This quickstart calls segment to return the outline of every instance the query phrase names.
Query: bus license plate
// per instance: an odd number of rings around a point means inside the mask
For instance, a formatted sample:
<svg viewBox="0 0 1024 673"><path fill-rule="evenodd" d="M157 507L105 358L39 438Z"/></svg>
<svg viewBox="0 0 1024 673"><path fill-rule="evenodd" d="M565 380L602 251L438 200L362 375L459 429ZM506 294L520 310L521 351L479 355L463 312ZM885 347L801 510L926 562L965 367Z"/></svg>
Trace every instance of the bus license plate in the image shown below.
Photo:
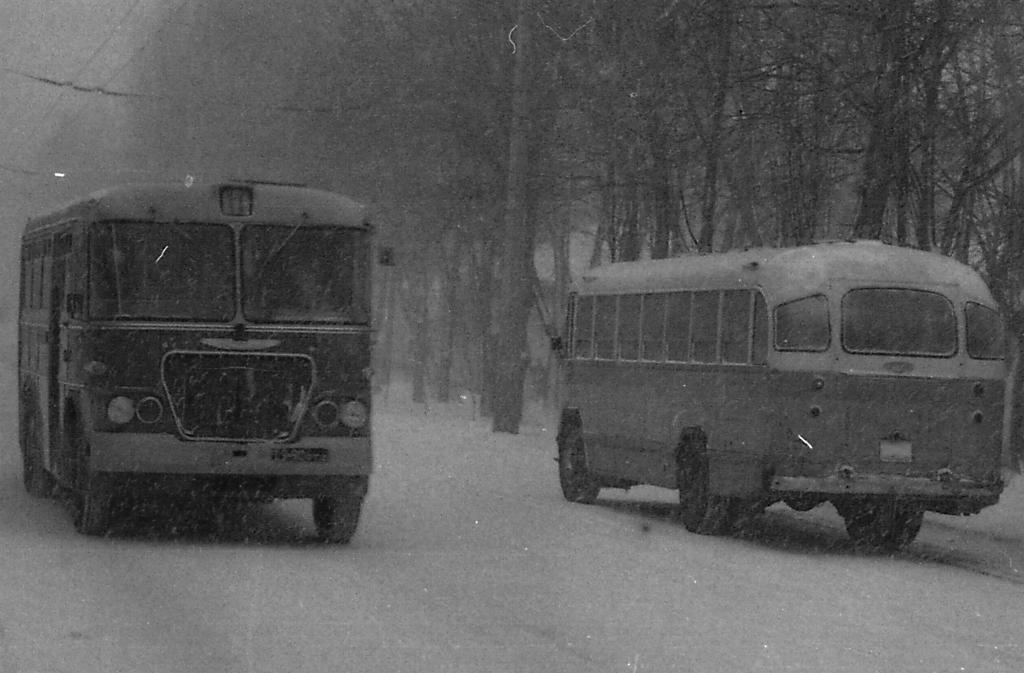
<svg viewBox="0 0 1024 673"><path fill-rule="evenodd" d="M880 460L886 462L912 462L912 446L910 441L900 441L882 440L880 443Z"/></svg>
<svg viewBox="0 0 1024 673"><path fill-rule="evenodd" d="M273 449L270 459L274 461L287 462L322 463L328 462L328 449L320 448L294 447L282 447Z"/></svg>

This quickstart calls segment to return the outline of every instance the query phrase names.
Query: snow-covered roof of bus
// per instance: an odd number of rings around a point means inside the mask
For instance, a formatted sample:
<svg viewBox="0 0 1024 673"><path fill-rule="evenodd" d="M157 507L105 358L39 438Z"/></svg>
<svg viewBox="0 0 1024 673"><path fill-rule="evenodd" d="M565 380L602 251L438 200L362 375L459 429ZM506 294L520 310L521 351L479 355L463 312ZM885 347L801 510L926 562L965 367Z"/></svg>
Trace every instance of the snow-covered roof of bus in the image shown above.
<svg viewBox="0 0 1024 673"><path fill-rule="evenodd" d="M764 248L713 254L691 254L673 258L609 264L586 271L576 286L580 294L592 294L666 291L675 289L746 288L760 287L774 301L804 296L825 290L831 281L841 279L869 280L873 283L904 285L957 285L965 295L991 305L991 294L981 278L973 269L948 257L919 250L888 245L875 241L825 243L789 248Z"/></svg>
<svg viewBox="0 0 1024 673"><path fill-rule="evenodd" d="M345 226L360 226L366 222L366 210L364 206L345 196L327 191L304 187L262 183L226 182L203 184L128 184L97 191L58 210L29 219L25 234L71 219L103 220L116 219L143 221L216 222L240 221L267 222L295 222L300 220L309 224L329 224ZM228 216L221 213L219 190L227 186L249 187L253 190L252 214L247 216Z"/></svg>

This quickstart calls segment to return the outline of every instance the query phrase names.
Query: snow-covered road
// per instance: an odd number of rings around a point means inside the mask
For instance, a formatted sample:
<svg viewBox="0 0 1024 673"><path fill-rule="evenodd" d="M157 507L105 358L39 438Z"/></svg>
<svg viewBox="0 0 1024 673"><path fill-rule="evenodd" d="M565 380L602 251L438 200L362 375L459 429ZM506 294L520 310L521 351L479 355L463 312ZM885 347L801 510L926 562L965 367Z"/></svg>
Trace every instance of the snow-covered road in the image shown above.
<svg viewBox="0 0 1024 673"><path fill-rule="evenodd" d="M1020 490L975 520L928 516L918 542L896 556L858 552L847 542L838 518L827 506L803 515L775 507L746 531L724 539L690 534L674 519L674 492L655 489L604 492L596 506L566 504L558 491L552 429L529 427L519 436L496 435L452 409L426 410L395 406L376 415L377 465L360 530L349 547L314 543L308 502L234 508L219 520L203 508L160 517L145 513L119 520L112 536L101 540L77 536L59 503L32 499L21 490L14 441L5 448L0 473L0 673L234 671L474 672L865 671L1024 671L1024 589Z"/></svg>

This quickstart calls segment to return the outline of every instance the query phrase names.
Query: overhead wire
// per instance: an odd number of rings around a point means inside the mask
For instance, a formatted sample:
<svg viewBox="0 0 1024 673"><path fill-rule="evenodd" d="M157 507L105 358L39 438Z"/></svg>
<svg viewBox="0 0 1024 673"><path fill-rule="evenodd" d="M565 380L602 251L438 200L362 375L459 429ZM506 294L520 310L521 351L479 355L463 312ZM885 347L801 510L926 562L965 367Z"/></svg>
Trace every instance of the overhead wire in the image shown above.
<svg viewBox="0 0 1024 673"><path fill-rule="evenodd" d="M107 33L82 64L76 70L71 80L76 81L87 71L139 6L143 0L131 0L131 4L116 23ZM28 119L32 125L25 136L30 139L35 138L47 122L63 99L65 92L61 92L58 96L52 99L42 114L27 116L22 120ZM46 174L41 171L33 171L26 169L16 168L0 163L0 167L11 172L33 175ZM18 138L25 125L25 120L15 126L7 137L12 138ZM3 71L17 75L26 76L26 74L5 66ZM43 82L49 78L35 77ZM85 100L79 106L84 106Z"/></svg>

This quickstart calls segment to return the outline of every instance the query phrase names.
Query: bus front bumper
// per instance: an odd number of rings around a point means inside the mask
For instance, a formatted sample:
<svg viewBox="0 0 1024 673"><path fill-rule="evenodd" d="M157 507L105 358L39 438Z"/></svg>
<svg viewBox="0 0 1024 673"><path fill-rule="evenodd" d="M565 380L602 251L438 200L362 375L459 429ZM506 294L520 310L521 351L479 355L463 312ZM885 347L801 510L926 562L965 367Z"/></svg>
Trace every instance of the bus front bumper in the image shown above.
<svg viewBox="0 0 1024 673"><path fill-rule="evenodd" d="M370 437L310 437L287 443L273 442L232 442L186 441L167 434L93 432L90 438L90 467L96 471L119 473L241 475L259 476L290 475L368 475L373 469Z"/></svg>

